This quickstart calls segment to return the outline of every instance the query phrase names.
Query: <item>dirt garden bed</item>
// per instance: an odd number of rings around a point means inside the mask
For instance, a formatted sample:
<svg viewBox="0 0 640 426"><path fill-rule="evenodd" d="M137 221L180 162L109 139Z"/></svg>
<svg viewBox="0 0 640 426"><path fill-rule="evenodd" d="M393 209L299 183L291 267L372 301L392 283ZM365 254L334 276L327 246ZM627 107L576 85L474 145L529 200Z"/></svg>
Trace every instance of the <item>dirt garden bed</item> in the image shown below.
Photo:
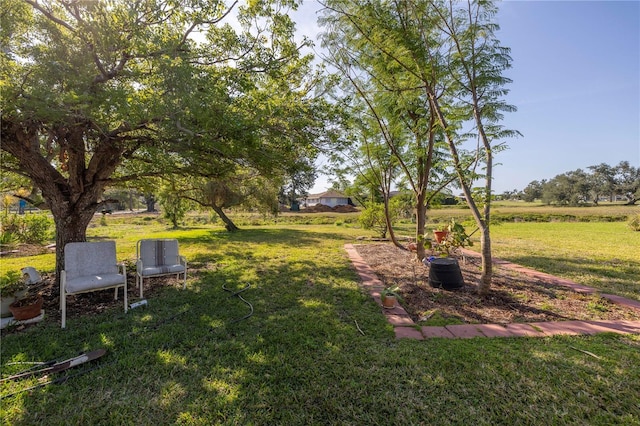
<svg viewBox="0 0 640 426"><path fill-rule="evenodd" d="M415 253L404 251L388 243L354 245L355 249L386 286L399 286L402 305L416 323L427 323L437 321L437 325L461 323L487 323L500 324L530 322L574 320L640 320L640 312L616 304L596 294L582 294L544 279L533 277L495 265L490 294L484 297L479 296L476 291L481 275L479 258L459 259L465 284L462 289L453 291L432 288L428 283L429 269L415 259Z"/></svg>

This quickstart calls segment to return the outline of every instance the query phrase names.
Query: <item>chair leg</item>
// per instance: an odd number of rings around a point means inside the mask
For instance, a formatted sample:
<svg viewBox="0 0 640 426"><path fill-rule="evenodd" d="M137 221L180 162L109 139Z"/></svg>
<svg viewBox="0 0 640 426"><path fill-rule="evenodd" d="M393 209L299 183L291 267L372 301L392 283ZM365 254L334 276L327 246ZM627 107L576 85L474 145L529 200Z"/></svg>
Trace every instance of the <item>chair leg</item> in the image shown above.
<svg viewBox="0 0 640 426"><path fill-rule="evenodd" d="M61 327L63 330L66 326L66 301L64 293L62 296L61 294L61 306Z"/></svg>
<svg viewBox="0 0 640 426"><path fill-rule="evenodd" d="M60 298L61 320L61 328L64 329L66 325L66 301L65 288L66 280L65 271L62 271L61 277L60 288Z"/></svg>
<svg viewBox="0 0 640 426"><path fill-rule="evenodd" d="M127 288L126 281L124 287L123 285L124 297L123 295L124 303L124 312L126 313L128 309L128 301Z"/></svg>
<svg viewBox="0 0 640 426"><path fill-rule="evenodd" d="M141 276L139 276L140 294L140 299L143 299L143 277Z"/></svg>

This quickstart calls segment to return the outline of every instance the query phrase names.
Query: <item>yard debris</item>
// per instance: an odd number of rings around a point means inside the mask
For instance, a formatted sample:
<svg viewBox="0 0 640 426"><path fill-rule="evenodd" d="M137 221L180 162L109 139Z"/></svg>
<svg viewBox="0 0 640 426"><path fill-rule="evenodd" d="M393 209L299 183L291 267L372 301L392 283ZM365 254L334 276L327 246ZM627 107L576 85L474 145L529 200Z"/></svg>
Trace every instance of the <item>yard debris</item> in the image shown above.
<svg viewBox="0 0 640 426"><path fill-rule="evenodd" d="M602 358L596 355L591 352L584 350L571 346L570 347L570 348L580 352L584 353L597 359L601 360Z"/></svg>
<svg viewBox="0 0 640 426"><path fill-rule="evenodd" d="M106 349L99 349L86 353L58 362L49 361L44 363L45 367L38 369L29 369L19 373L0 379L0 383L11 380L16 380L37 375L47 375L53 373L61 372L85 363L92 361L101 357L106 353Z"/></svg>

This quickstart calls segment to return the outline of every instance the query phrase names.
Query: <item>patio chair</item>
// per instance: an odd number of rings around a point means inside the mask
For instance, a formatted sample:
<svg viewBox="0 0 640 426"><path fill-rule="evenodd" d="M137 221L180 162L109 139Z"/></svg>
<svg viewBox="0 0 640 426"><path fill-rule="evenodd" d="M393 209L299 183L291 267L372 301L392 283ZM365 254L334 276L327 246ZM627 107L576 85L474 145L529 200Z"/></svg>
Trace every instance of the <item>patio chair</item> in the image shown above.
<svg viewBox="0 0 640 426"><path fill-rule="evenodd" d="M127 291L126 268L124 264L118 264L116 260L116 248L115 241L103 241L101 242L80 242L68 243L64 248L64 268L61 272L60 289L60 306L62 314L61 325L64 330L66 323L66 297L70 295L114 288L114 300L118 299L118 287L124 287L124 311L127 312Z"/></svg>
<svg viewBox="0 0 640 426"><path fill-rule="evenodd" d="M137 241L136 283L140 288L140 298L143 299L143 279L146 278L170 275L175 275L178 280L181 274L183 275L183 289L186 289L187 267L187 263L185 258L179 254L179 245L177 239L145 239Z"/></svg>

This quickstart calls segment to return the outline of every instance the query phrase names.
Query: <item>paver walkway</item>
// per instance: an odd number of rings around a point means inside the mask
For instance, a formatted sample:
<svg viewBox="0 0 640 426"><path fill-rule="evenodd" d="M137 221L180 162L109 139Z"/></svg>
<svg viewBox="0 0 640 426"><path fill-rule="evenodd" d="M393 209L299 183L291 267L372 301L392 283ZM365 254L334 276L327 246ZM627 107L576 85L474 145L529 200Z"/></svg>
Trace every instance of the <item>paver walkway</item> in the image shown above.
<svg viewBox="0 0 640 426"><path fill-rule="evenodd" d="M438 326L417 326L402 306L397 306L392 309L382 309L387 319L394 327L396 338L409 338L416 339L435 338L512 337L523 336L540 337L556 335L578 335L611 332L622 334L640 334L640 321L571 321L499 324L473 324ZM345 244L345 249L361 280L361 284L382 308L380 292L386 287L370 267L358 253L352 244ZM496 259L495 263L518 272L554 281L558 284L572 288L577 292L596 294L597 290L565 279L560 278L502 260ZM640 302L613 295L601 294L599 295L621 305L634 309L640 310ZM468 256L478 256L478 254L467 250L464 254Z"/></svg>

